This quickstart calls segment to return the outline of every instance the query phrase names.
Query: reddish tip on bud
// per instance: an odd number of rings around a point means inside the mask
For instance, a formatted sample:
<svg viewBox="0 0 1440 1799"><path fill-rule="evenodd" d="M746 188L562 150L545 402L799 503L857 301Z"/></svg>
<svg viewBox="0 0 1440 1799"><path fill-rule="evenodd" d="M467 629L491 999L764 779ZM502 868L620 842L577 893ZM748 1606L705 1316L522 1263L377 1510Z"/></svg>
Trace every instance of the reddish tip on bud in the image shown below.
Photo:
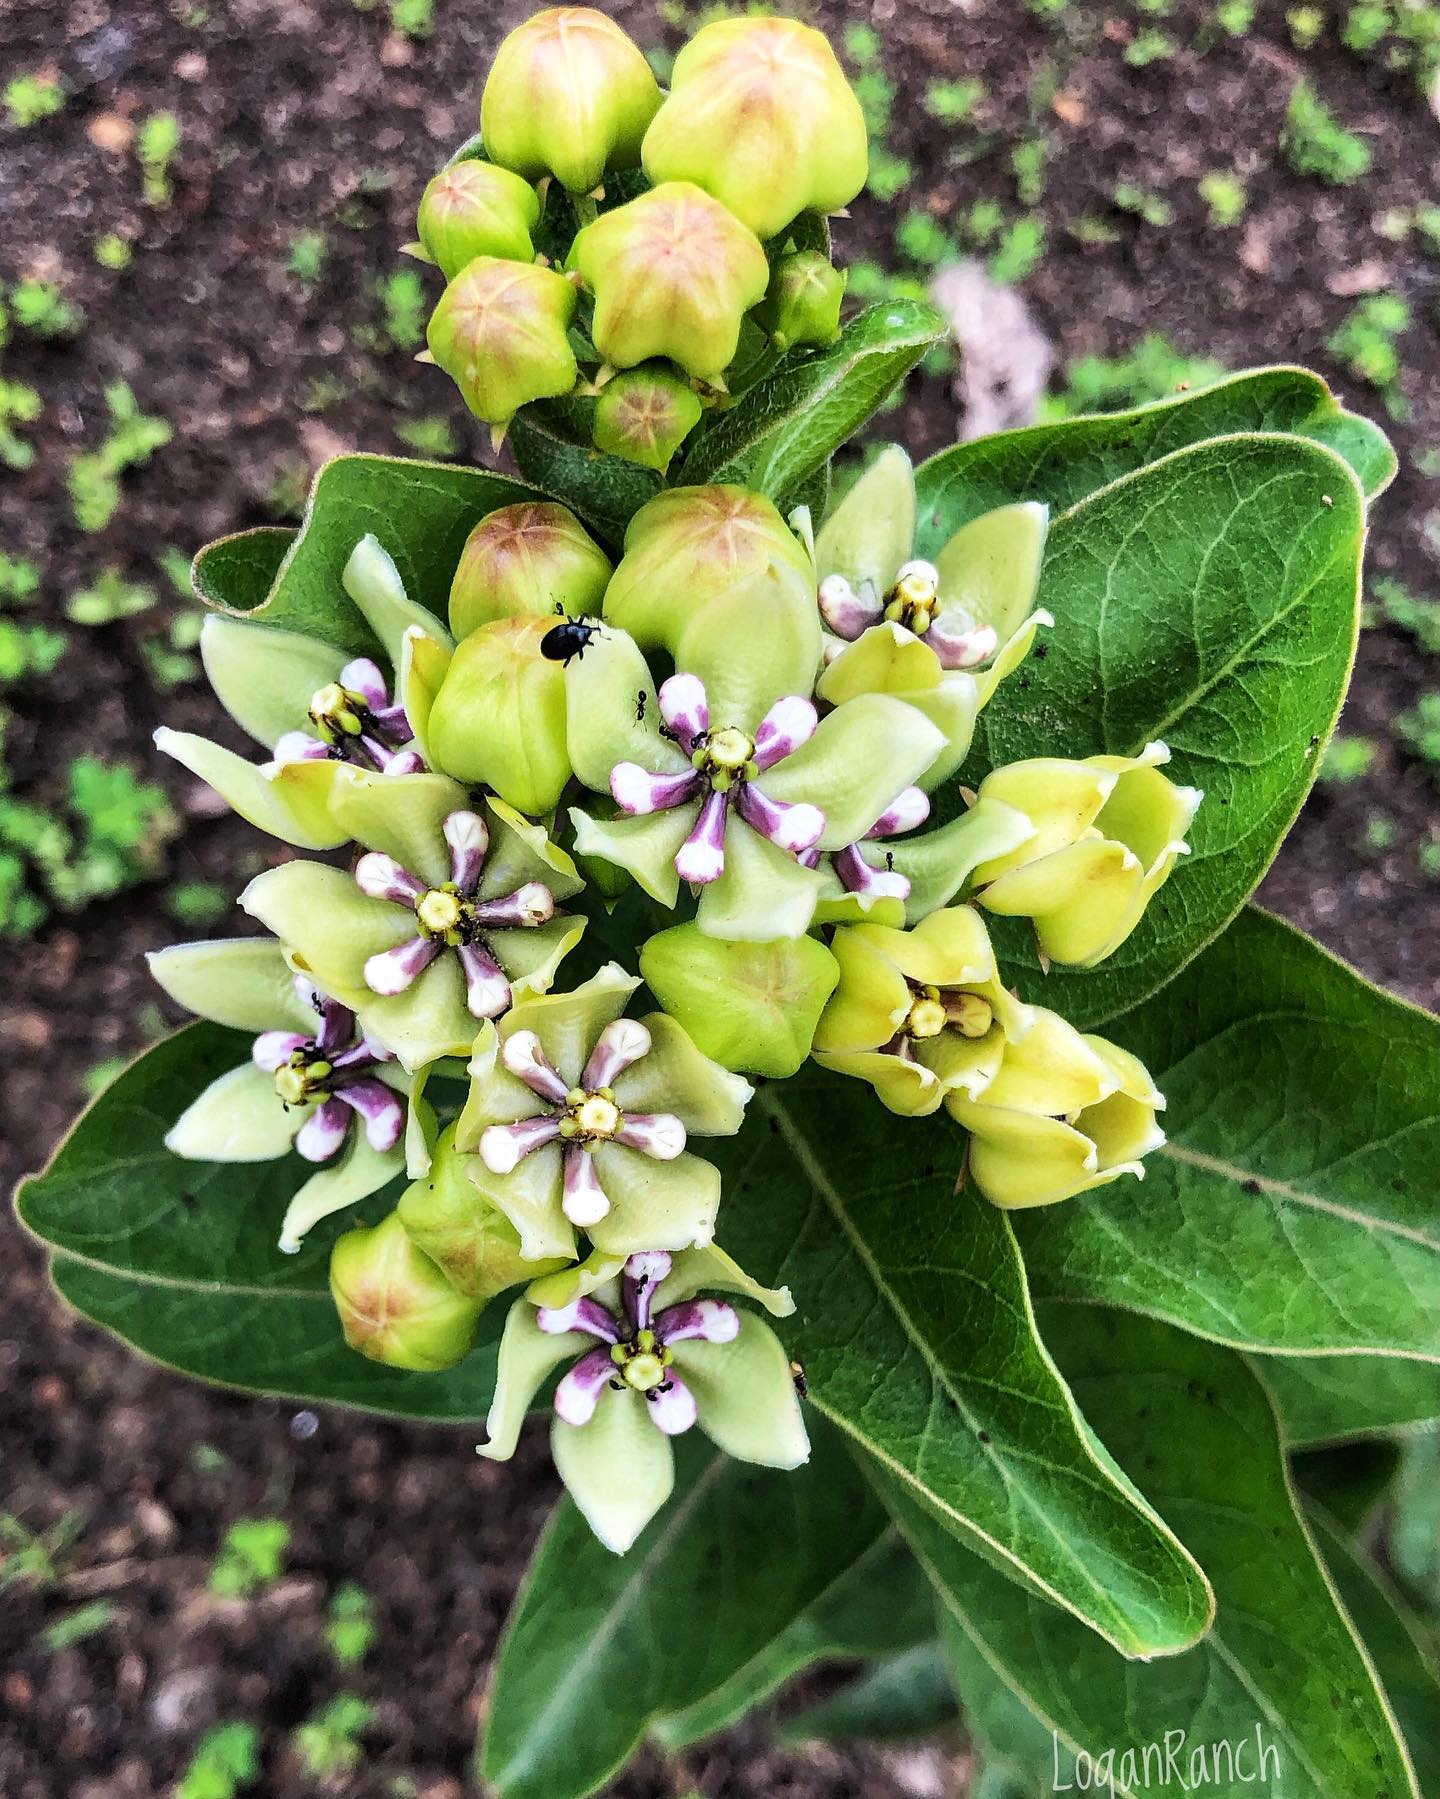
<svg viewBox="0 0 1440 1799"><path fill-rule="evenodd" d="M496 619L528 615L554 618L558 611L576 617L598 612L611 574L611 562L570 510L555 502L524 502L493 511L470 532L453 579L449 601L449 624L457 639Z"/></svg>
<svg viewBox="0 0 1440 1799"><path fill-rule="evenodd" d="M701 401L688 384L663 368L646 368L619 373L604 386L597 401L592 438L601 451L664 473L683 440L701 419Z"/></svg>
<svg viewBox="0 0 1440 1799"><path fill-rule="evenodd" d="M422 247L450 281L475 257L483 255L529 263L535 257L531 234L540 217L540 202L532 186L510 171L471 157L441 170L427 185L418 210L417 229Z"/></svg>
<svg viewBox="0 0 1440 1799"><path fill-rule="evenodd" d="M567 393L574 384L578 367L566 334L577 304L574 284L554 272L531 264L482 256L473 259L449 285L432 315L426 336L430 352L456 383L472 412L490 424L505 425L522 404Z"/></svg>
<svg viewBox="0 0 1440 1799"><path fill-rule="evenodd" d="M660 106L661 92L641 51L617 24L594 8L568 6L541 10L503 40L486 82L481 102L481 128L486 151L493 161L531 179L551 173L574 193L588 193L599 184L607 167L634 167L646 127Z"/></svg>
<svg viewBox="0 0 1440 1799"><path fill-rule="evenodd" d="M417 1371L438 1371L460 1362L473 1345L482 1305L456 1291L439 1268L410 1241L396 1212L372 1228L360 1227L342 1235L332 1249L329 1284L348 1346L376 1362Z"/></svg>

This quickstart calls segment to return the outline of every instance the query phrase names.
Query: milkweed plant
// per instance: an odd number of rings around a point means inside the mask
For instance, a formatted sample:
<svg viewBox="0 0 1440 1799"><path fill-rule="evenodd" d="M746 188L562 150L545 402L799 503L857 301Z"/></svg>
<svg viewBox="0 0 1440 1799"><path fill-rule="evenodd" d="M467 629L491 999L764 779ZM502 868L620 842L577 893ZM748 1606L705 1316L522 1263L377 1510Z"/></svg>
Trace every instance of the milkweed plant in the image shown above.
<svg viewBox="0 0 1440 1799"><path fill-rule="evenodd" d="M598 1791L646 1736L675 1751L735 1719L819 1656L856 1669L815 1730L924 1729L962 1711L994 1794L1078 1786L1149 1787L1148 1739L1184 1742L1163 1791L1246 1786L1244 1754L1286 1795L1395 1796L1436 1775L1437 1686L1422 1631L1357 1538L1393 1465L1389 1434L1440 1415L1437 1028L1247 902L1306 795L1337 719L1355 650L1365 511L1395 468L1386 440L1301 368L1263 368L1151 406L968 441L917 465L874 417L946 325L916 300L848 310L830 233L867 178L863 112L824 36L787 18L725 19L695 32L663 92L639 48L599 11L544 10L504 38L482 87L479 129L423 190L413 252L435 275L426 355L520 472L345 454L319 471L301 528L242 531L199 552L205 673L250 750L163 728L156 743L271 840L235 935L154 954L154 980L197 1020L149 1051L94 1103L20 1204L68 1301L154 1358L227 1385L462 1425L494 1461L543 1431L567 1494L541 1538L492 1673L480 1767L491 1792L559 1799ZM1307 1452L1359 1438L1380 1467ZM838 473L832 455L864 430L867 452Z"/></svg>

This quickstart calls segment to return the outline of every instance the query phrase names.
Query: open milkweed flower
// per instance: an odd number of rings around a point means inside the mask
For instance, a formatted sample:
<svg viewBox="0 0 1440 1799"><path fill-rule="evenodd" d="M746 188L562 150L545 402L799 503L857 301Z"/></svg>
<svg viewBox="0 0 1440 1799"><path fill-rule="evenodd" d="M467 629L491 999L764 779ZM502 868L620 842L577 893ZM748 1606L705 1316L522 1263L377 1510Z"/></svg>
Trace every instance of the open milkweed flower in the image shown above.
<svg viewBox="0 0 1440 1799"><path fill-rule="evenodd" d="M733 1135L739 1128L752 1087L700 1053L681 1028L661 1012L637 1020L622 1016L640 980L611 962L579 988L525 999L476 1037L470 1092L456 1131L456 1149L473 1156L469 1177L516 1227L526 1260L574 1256L577 1230L605 1254L624 1255L645 1244L677 1249L710 1241L720 1197L720 1173L686 1148L691 1135Z"/></svg>
<svg viewBox="0 0 1440 1799"><path fill-rule="evenodd" d="M1150 743L1135 757L1097 755L1079 762L1044 758L1013 763L996 770L982 782L978 796L1022 809L1035 828L1032 836L1014 849L980 865L974 872L976 902L996 915L1030 917L1042 952L1054 962L1090 967L1104 960L1135 930L1149 902L1189 847L1185 835L1203 796L1199 789L1175 785L1160 770L1171 758L1165 744Z"/></svg>
<svg viewBox="0 0 1440 1799"><path fill-rule="evenodd" d="M572 809L577 852L625 867L652 898L673 908L681 880L702 889L697 922L710 936L753 941L798 936L809 928L825 878L800 860L810 849L836 850L864 835L933 760L944 740L925 715L886 695L863 695L821 717L800 691L775 697L764 655L764 614L752 621L749 642L732 648L717 634L706 641L703 673L692 663L667 680L656 695L644 658L632 640L613 629L566 672L570 753L577 776L589 786L606 789L623 815L606 821Z"/></svg>
<svg viewBox="0 0 1440 1799"><path fill-rule="evenodd" d="M282 941L293 965L356 1012L366 1033L388 1048L412 1071L439 1057L468 1055L478 1022L502 1012L515 995L547 990L564 955L578 942L586 921L561 913L558 903L583 885L569 857L540 828L494 798L471 810L462 787L433 773L390 782L351 770L331 801L348 837L367 847L352 873L306 861L294 860L258 876L245 890L239 903Z"/></svg>
<svg viewBox="0 0 1440 1799"><path fill-rule="evenodd" d="M624 1553L670 1495L674 1483L671 1439L697 1425L723 1452L739 1460L789 1470L808 1460L809 1444L787 1355L769 1326L749 1310L699 1294L717 1291L746 1295L778 1317L794 1311L788 1291L760 1289L720 1251L709 1247L672 1254L662 1251L637 1252L608 1280L559 1304L540 1303L545 1281L512 1306L502 1337L495 1394L480 1455L509 1460L533 1397L556 1367L572 1364L555 1389L551 1443L556 1469L597 1537L615 1553Z"/></svg>
<svg viewBox="0 0 1440 1799"><path fill-rule="evenodd" d="M865 184L868 162L867 136L862 110L825 36L812 28L787 18L737 18L710 23L697 32L675 60L670 93L645 133L642 155L647 174L656 184L678 180L697 183L764 239L776 235L802 211L834 212L849 204Z"/></svg>
<svg viewBox="0 0 1440 1799"><path fill-rule="evenodd" d="M1167 1140L1155 1116L1166 1104L1145 1067L1132 1055L1097 1035L1082 1035L1044 1013L1054 1023L1007 1048L997 1075L977 1097L953 1088L944 1099L947 1111L969 1132L968 1174L988 1201L1006 1210L1055 1204L1125 1176L1144 1177L1144 1157Z"/></svg>
<svg viewBox="0 0 1440 1799"><path fill-rule="evenodd" d="M207 679L229 714L270 752L270 760L258 765L202 737L161 727L155 734L156 745L210 785L246 820L295 847L326 850L346 842L346 832L331 814L330 801L338 773L348 767L402 777L425 769L413 721L377 663L301 633L214 613L202 625L200 648ZM448 634L432 613L409 599L393 560L373 535L366 535L351 554L342 577L344 588L378 641L402 690L417 637L435 646L449 644Z"/></svg>
<svg viewBox="0 0 1440 1799"><path fill-rule="evenodd" d="M149 956L150 971L169 995L200 1016L254 1035L251 1057L207 1086L178 1119L164 1140L174 1154L209 1162L256 1162L284 1156L292 1147L321 1169L293 1195L281 1226L280 1248L292 1252L314 1222L374 1192L401 1171L409 1080L387 1050L362 1034L352 1011L288 969L281 946L271 938L202 941L171 947Z"/></svg>

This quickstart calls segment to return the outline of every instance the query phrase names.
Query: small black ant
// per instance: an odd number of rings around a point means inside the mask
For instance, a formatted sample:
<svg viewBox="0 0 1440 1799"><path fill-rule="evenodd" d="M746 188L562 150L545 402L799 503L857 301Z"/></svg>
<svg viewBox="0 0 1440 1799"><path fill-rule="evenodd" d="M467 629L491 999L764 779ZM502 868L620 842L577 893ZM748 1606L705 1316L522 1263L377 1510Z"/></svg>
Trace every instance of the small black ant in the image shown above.
<svg viewBox="0 0 1440 1799"><path fill-rule="evenodd" d="M546 659L568 665L570 661L579 658L599 631L599 627L567 616L562 604L557 603L556 611L563 621L544 634L540 643L540 653Z"/></svg>
<svg viewBox="0 0 1440 1799"><path fill-rule="evenodd" d="M885 851L885 867L887 872L893 873L895 865L894 851Z"/></svg>
<svg viewBox="0 0 1440 1799"><path fill-rule="evenodd" d="M638 691L637 696L635 719L637 723L643 722L646 714L647 700L647 693L643 689Z"/></svg>

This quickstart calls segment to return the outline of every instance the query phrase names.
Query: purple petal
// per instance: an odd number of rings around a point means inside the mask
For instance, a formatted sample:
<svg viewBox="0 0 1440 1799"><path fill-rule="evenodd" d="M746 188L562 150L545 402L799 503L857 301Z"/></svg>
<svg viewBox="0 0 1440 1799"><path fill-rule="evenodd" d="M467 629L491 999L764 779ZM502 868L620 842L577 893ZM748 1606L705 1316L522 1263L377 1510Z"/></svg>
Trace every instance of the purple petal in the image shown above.
<svg viewBox="0 0 1440 1799"><path fill-rule="evenodd" d="M626 1261L622 1275L622 1287L627 1311L637 1330L648 1326L653 1298L658 1286L672 1272L673 1258L669 1252L658 1250L632 1253Z"/></svg>
<svg viewBox="0 0 1440 1799"><path fill-rule="evenodd" d="M450 814L444 822L443 833L450 850L452 881L463 895L472 896L477 888L489 847L490 838L486 822L474 811L462 810Z"/></svg>
<svg viewBox="0 0 1440 1799"><path fill-rule="evenodd" d="M646 1114L625 1113L613 1141L656 1160L669 1161L678 1157L685 1148L687 1133L683 1122L673 1114L663 1113Z"/></svg>
<svg viewBox="0 0 1440 1799"><path fill-rule="evenodd" d="M617 804L627 816L641 816L670 809L695 797L700 790L700 777L694 770L665 774L652 773L631 762L621 762L612 768L609 787Z"/></svg>
<svg viewBox="0 0 1440 1799"><path fill-rule="evenodd" d="M756 730L754 760L759 770L767 769L791 754L809 740L817 728L818 716L816 709L810 701L797 695L779 699L769 710Z"/></svg>
<svg viewBox="0 0 1440 1799"><path fill-rule="evenodd" d="M909 879L895 870L876 870L863 858L857 846L852 844L834 853L832 863L835 872L847 890L867 897L908 899L911 888Z"/></svg>
<svg viewBox="0 0 1440 1799"><path fill-rule="evenodd" d="M974 627L959 613L942 613L921 638L936 654L943 668L950 670L974 668L994 655L998 642L997 632L989 626Z"/></svg>
<svg viewBox="0 0 1440 1799"><path fill-rule="evenodd" d="M295 1139L295 1147L304 1158L315 1163L325 1162L332 1158L343 1145L350 1127L350 1112L338 1098L331 1097L326 1099L313 1111L300 1128Z"/></svg>
<svg viewBox="0 0 1440 1799"><path fill-rule="evenodd" d="M323 760L330 758L330 748L324 742L302 731L296 730L283 734L272 750L272 762L282 765L298 761Z"/></svg>
<svg viewBox="0 0 1440 1799"><path fill-rule="evenodd" d="M409 775L426 771L422 756L412 750L393 750L377 737L365 734L360 741L378 770L388 776Z"/></svg>
<svg viewBox="0 0 1440 1799"><path fill-rule="evenodd" d="M554 1411L566 1423L577 1427L587 1424L593 1416L599 1400L615 1372L615 1365L608 1349L602 1347L589 1352L576 1362L558 1384L554 1397Z"/></svg>
<svg viewBox="0 0 1440 1799"><path fill-rule="evenodd" d="M537 1310L536 1322L540 1330L547 1334L566 1334L577 1331L584 1332L612 1344L620 1340L620 1326L611 1313L592 1297L579 1297L563 1307L542 1307Z"/></svg>
<svg viewBox="0 0 1440 1799"><path fill-rule="evenodd" d="M857 596L848 580L843 575L833 574L820 583L818 597L819 608L825 622L836 635L852 641L882 618L883 608L879 601L866 601Z"/></svg>
<svg viewBox="0 0 1440 1799"><path fill-rule="evenodd" d="M694 1396L681 1378L672 1371L667 1371L667 1377L660 1386L646 1393L648 1415L652 1423L666 1436L677 1436L690 1429L696 1422L698 1410Z"/></svg>
<svg viewBox="0 0 1440 1799"><path fill-rule="evenodd" d="M398 704L371 707L369 722L373 729L380 733L393 745L400 745L412 741L414 733L404 707Z"/></svg>
<svg viewBox="0 0 1440 1799"><path fill-rule="evenodd" d="M538 1036L534 1030L516 1030L503 1041L499 1057L506 1070L521 1080L535 1093L554 1104L564 1106L569 1090L564 1080L548 1059Z"/></svg>
<svg viewBox="0 0 1440 1799"><path fill-rule="evenodd" d="M571 1223L583 1229L597 1223L607 1215L611 1208L611 1203L602 1188L595 1170L593 1154L577 1144L571 1144L565 1151L562 1210Z"/></svg>
<svg viewBox="0 0 1440 1799"><path fill-rule="evenodd" d="M678 673L668 678L661 686L658 693L658 705L667 725L676 735L687 755L692 751L696 739L709 730L710 718L707 696L703 682L693 674Z"/></svg>
<svg viewBox="0 0 1440 1799"><path fill-rule="evenodd" d="M799 854L811 849L817 844L825 829L825 815L819 808L807 803L786 803L770 799L751 781L740 786L738 803L740 814L751 827L789 853Z"/></svg>
<svg viewBox="0 0 1440 1799"><path fill-rule="evenodd" d="M740 1325L739 1313L731 1305L711 1299L699 1299L678 1304L662 1311L655 1319L654 1328L656 1336L662 1345L674 1342L696 1339L718 1344L731 1342L738 1336Z"/></svg>
<svg viewBox="0 0 1440 1799"><path fill-rule="evenodd" d="M481 1019L494 1018L507 1008L510 1002L511 990L508 979L494 958L480 944L462 945L457 951L465 978L467 994L467 1008L471 1015Z"/></svg>
<svg viewBox="0 0 1440 1799"><path fill-rule="evenodd" d="M916 828L928 818L931 804L927 796L919 787L911 786L902 791L866 834L871 839L894 836Z"/></svg>
<svg viewBox="0 0 1440 1799"><path fill-rule="evenodd" d="M482 1161L493 1174L502 1175L510 1173L522 1158L559 1137L559 1120L554 1114L547 1113L509 1123L490 1126L482 1133L479 1144L479 1154Z"/></svg>
<svg viewBox="0 0 1440 1799"><path fill-rule="evenodd" d="M476 903L474 907L475 924L483 927L536 928L556 916L556 902L550 889L541 882L531 881L524 884L511 894Z"/></svg>
<svg viewBox="0 0 1440 1799"><path fill-rule="evenodd" d="M426 886L393 858L381 852L370 851L360 857L354 871L354 878L361 891L370 897L406 906L413 910L420 897L427 891Z"/></svg>
<svg viewBox="0 0 1440 1799"><path fill-rule="evenodd" d="M652 1045L651 1032L638 1020L621 1018L606 1026L599 1036L582 1072L580 1084L588 1092L612 1085L618 1075L648 1054Z"/></svg>
<svg viewBox="0 0 1440 1799"><path fill-rule="evenodd" d="M252 1060L257 1067L273 1074L286 1064L294 1051L308 1046L312 1041L301 1034L276 1030L263 1033L255 1038L252 1048Z"/></svg>
<svg viewBox="0 0 1440 1799"><path fill-rule="evenodd" d="M335 1098L364 1119L366 1138L371 1148L382 1153L394 1148L402 1133L404 1122L404 1109L397 1095L385 1084L377 1080L361 1080L343 1086L336 1091Z"/></svg>
<svg viewBox="0 0 1440 1799"><path fill-rule="evenodd" d="M340 672L339 684L348 691L359 693L371 711L385 706L389 698L387 687L381 671L377 664L369 658L357 658L346 664Z"/></svg>
<svg viewBox="0 0 1440 1799"><path fill-rule="evenodd" d="M364 965L364 978L368 987L381 996L394 996L406 990L440 953L441 945L431 940L416 937L392 949L372 955Z"/></svg>
<svg viewBox="0 0 1440 1799"><path fill-rule="evenodd" d="M724 840L728 811L729 794L712 790L705 798L690 834L674 858L674 866L683 880L696 885L706 885L718 879L724 869Z"/></svg>
<svg viewBox="0 0 1440 1799"><path fill-rule="evenodd" d="M326 997L320 1001L320 1024L316 1038L317 1047L328 1057L332 1058L350 1044L354 1036L356 1021L354 1012L336 1000Z"/></svg>

